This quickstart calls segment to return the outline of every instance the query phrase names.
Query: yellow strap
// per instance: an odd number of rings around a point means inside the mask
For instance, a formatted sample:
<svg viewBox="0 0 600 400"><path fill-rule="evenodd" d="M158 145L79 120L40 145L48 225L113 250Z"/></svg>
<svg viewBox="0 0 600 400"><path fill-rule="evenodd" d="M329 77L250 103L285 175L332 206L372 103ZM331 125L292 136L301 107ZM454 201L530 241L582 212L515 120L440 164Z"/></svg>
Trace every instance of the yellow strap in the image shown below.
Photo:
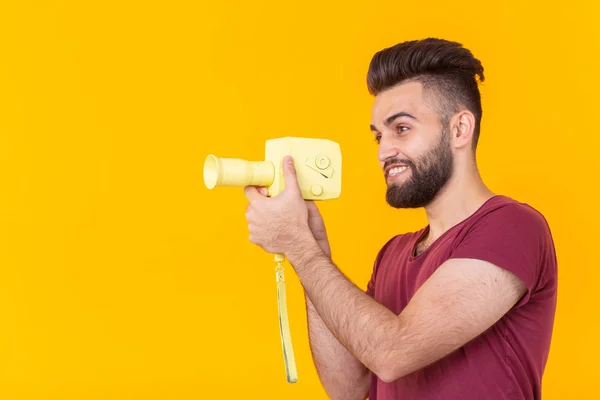
<svg viewBox="0 0 600 400"><path fill-rule="evenodd" d="M278 264L275 270L276 271L277 293L278 301L279 321L281 340L287 379L287 383L296 383L298 379L289 325L287 312L286 297L286 290L284 276L284 270L281 264L281 260L278 258Z"/></svg>

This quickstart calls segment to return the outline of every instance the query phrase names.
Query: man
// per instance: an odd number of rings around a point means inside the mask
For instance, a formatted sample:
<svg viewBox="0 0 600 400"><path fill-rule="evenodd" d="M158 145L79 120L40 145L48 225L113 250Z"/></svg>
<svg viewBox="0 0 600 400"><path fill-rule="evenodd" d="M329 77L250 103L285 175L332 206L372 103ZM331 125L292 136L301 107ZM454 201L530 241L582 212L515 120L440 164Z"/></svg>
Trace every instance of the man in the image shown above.
<svg viewBox="0 0 600 400"><path fill-rule="evenodd" d="M431 39L405 42L377 53L372 59L367 78L369 92L375 96L371 127L378 145L378 157L387 185L387 202L394 208L424 207L429 225L416 232L396 235L385 244L377 256L366 294L347 279L332 261L324 223L314 203L302 200L293 165L288 158L284 163L285 191L270 199L263 188L245 187L245 192L250 202L246 213L251 241L271 253L284 253L298 275L306 294L311 349L318 374L329 396L335 399L405 400L414 399L541 399L541 382L548 355L556 305L557 265L551 234L543 216L527 204L490 192L478 173L475 156L482 112L477 80L484 81L482 64L458 43Z"/></svg>

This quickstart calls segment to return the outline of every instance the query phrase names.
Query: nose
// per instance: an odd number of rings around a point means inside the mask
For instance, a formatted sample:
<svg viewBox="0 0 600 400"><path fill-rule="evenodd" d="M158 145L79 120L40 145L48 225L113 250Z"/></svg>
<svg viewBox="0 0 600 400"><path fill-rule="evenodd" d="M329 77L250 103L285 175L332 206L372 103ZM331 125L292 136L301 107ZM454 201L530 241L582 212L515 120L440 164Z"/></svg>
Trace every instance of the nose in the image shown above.
<svg viewBox="0 0 600 400"><path fill-rule="evenodd" d="M380 162L383 163L390 158L398 157L400 153L398 149L394 144L392 140L386 137L386 135L382 135L380 141L378 149L378 157Z"/></svg>

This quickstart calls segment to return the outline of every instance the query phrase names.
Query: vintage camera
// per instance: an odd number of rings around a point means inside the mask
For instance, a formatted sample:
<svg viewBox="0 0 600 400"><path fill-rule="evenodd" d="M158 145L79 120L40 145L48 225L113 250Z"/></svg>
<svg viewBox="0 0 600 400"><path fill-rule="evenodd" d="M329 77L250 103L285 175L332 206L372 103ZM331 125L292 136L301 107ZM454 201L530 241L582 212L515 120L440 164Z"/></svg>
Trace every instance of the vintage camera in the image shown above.
<svg viewBox="0 0 600 400"><path fill-rule="evenodd" d="M341 195L342 159L340 147L338 143L326 139L291 137L266 140L265 161L249 161L238 158L220 158L211 154L207 156L204 166L204 181L207 188L212 189L218 186L260 186L268 188L270 196L275 196L284 190L285 184L282 167L282 163L285 156L290 155L294 160L299 186L305 200L325 200L337 198Z"/></svg>

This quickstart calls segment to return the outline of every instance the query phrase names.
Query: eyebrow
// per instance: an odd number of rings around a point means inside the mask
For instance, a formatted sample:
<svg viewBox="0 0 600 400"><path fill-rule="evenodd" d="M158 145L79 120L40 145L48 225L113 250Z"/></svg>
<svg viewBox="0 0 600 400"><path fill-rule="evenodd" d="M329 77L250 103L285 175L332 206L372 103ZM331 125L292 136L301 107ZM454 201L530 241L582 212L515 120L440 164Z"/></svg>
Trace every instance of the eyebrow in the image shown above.
<svg viewBox="0 0 600 400"><path fill-rule="evenodd" d="M418 122L417 118L410 114L402 111L395 114L387 118L384 122L385 126L389 126L395 119L402 117L407 117L412 119ZM371 123L370 128L372 131L376 131L378 129L372 124Z"/></svg>

